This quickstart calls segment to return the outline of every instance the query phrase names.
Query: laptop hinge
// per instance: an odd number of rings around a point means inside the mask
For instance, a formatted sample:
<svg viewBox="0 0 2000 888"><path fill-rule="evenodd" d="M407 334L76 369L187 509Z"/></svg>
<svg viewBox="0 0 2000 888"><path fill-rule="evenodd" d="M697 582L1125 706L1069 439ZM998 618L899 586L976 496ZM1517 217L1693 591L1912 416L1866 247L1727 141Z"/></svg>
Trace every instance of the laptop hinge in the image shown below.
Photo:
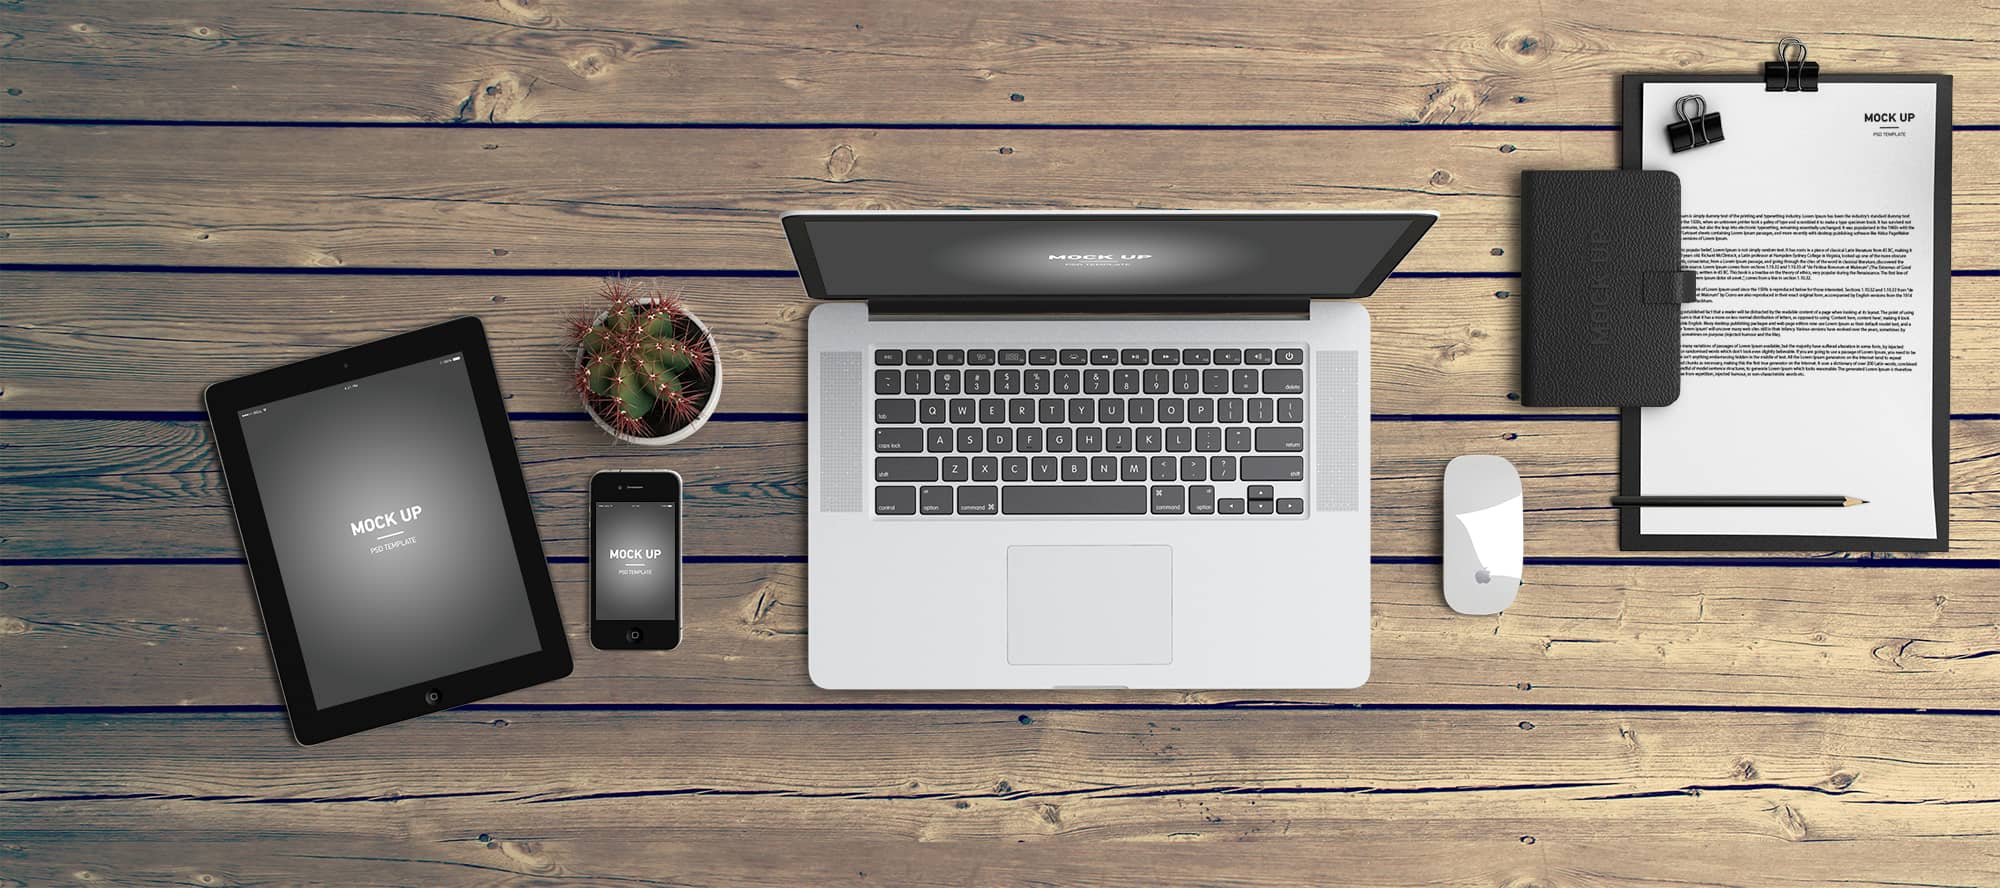
<svg viewBox="0 0 2000 888"><path fill-rule="evenodd" d="M1305 315L1310 311L1310 299L1305 297L1217 296L1182 296L1178 297L1065 297L1043 298L1021 297L991 298L967 297L932 298L912 297L875 298L868 300L870 315L926 314L951 314L1001 315L1014 314L1260 314Z"/></svg>

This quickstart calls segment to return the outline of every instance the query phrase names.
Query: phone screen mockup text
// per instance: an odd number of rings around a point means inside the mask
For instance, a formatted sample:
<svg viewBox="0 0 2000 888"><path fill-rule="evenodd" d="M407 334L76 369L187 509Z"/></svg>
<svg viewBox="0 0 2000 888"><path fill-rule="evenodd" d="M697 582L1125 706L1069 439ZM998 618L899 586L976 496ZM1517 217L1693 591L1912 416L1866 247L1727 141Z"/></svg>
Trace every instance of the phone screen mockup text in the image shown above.
<svg viewBox="0 0 2000 888"><path fill-rule="evenodd" d="M678 503L668 502L597 502L593 508L595 550L592 554L594 619L600 621L677 621L679 604Z"/></svg>

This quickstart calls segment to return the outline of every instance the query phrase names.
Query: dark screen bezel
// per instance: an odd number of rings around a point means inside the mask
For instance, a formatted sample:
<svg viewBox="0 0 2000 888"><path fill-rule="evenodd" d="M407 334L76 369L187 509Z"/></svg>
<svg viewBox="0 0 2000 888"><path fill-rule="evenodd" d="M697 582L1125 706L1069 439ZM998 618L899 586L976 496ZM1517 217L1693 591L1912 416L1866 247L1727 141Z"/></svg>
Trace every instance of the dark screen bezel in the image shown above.
<svg viewBox="0 0 2000 888"><path fill-rule="evenodd" d="M605 470L592 475L590 485L589 547L590 559L588 571L590 635L592 646L602 650L667 650L677 647L681 639L681 621L677 616L684 613L683 538L681 531L686 507L682 499L682 480L678 473L670 470L642 471ZM676 502L673 558L675 570L675 620L599 620L596 613L597 505L601 502ZM628 641L628 633L635 629L642 633L639 643Z"/></svg>
<svg viewBox="0 0 2000 888"><path fill-rule="evenodd" d="M1361 298L1372 294L1432 226L1437 217L1427 212L1328 211L1324 212L1086 212L873 212L803 211L784 214L781 218L805 290L812 299L924 303L928 307L947 309L954 303L967 303L991 310L987 300L1028 310L1103 310L1150 303L1167 310L1234 305L1235 301L1302 300L1313 298ZM1351 292L1306 293L1176 294L1113 294L1099 293L1019 295L995 294L991 297L932 297L909 295L828 295L809 229L815 221L852 221L878 219L928 221L946 224L970 219L1031 221L1280 221L1324 218L1399 221L1405 225L1403 232Z"/></svg>
<svg viewBox="0 0 2000 888"><path fill-rule="evenodd" d="M567 676L573 664L482 323L476 317L465 317L210 386L203 393L225 480L294 736L305 746ZM327 708L317 706L240 419L240 411L454 354L462 353L538 638L539 650L447 676L422 681Z"/></svg>

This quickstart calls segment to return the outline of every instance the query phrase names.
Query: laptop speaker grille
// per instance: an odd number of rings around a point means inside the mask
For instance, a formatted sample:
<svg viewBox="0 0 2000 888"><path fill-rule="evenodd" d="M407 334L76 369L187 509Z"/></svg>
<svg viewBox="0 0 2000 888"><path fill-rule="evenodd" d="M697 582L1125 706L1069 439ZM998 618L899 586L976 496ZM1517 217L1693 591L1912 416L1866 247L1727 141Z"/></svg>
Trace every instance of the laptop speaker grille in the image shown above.
<svg viewBox="0 0 2000 888"><path fill-rule="evenodd" d="M863 427L863 355L859 352L823 352L820 357L819 408L808 420L819 425L816 435L820 449L816 501L821 512L858 512L862 510Z"/></svg>
<svg viewBox="0 0 2000 888"><path fill-rule="evenodd" d="M1362 467L1359 458L1360 423L1357 400L1360 395L1358 372L1358 353L1354 351L1320 351L1315 353L1316 421L1314 448L1315 508L1328 511L1354 511L1358 509Z"/></svg>

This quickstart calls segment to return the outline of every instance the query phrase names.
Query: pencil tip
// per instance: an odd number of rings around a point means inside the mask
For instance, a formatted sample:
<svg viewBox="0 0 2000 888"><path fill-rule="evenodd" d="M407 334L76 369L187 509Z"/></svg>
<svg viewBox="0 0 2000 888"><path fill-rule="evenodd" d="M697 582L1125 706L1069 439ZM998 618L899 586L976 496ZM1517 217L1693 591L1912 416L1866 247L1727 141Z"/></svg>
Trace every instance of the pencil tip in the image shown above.
<svg viewBox="0 0 2000 888"><path fill-rule="evenodd" d="M1852 506L1865 504L1869 501L1851 497L1847 497L1844 504L1847 506Z"/></svg>

